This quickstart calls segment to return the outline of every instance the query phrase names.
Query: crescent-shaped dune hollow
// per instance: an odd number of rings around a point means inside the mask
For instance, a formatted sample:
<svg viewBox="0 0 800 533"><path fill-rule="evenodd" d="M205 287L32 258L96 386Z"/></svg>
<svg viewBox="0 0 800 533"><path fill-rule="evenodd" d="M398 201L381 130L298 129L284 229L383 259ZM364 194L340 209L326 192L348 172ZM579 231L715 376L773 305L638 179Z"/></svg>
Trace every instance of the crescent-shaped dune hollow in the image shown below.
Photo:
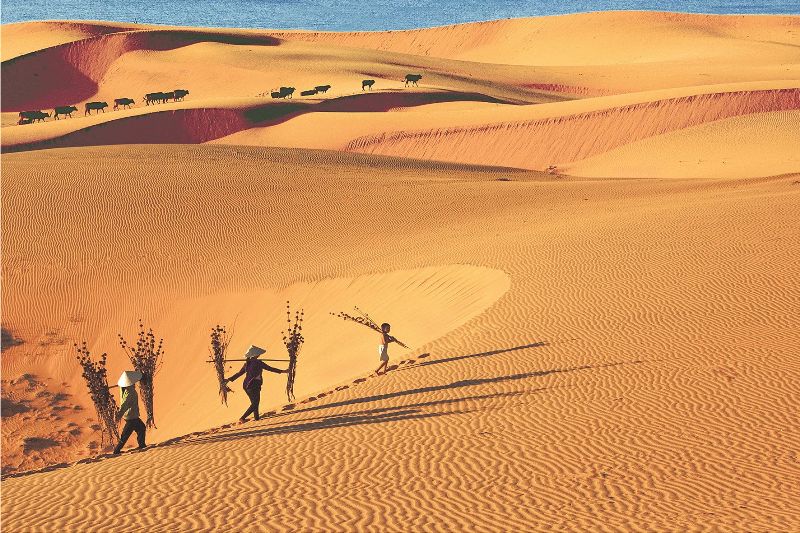
<svg viewBox="0 0 800 533"><path fill-rule="evenodd" d="M329 32L192 28L89 21L43 21L2 26L2 73L2 518L4 531L558 531L799 531L797 347L800 343L800 16L720 16L649 12L602 12L385 32ZM147 450L113 455L105 444L77 361L75 343L84 343L95 358L107 352L110 383L131 366L116 337L134 338L140 321L165 343L164 361L155 378L155 427L147 429ZM282 374L265 373L260 420L233 425L250 403L238 380L224 406L209 355L211 328L222 324L232 333L229 356L240 359L251 344L266 348L270 365L284 369L286 302L305 317L293 400ZM379 334L333 315L358 306L409 346L390 345L388 372L377 375ZM224 370L230 377L243 363L231 360Z"/></svg>

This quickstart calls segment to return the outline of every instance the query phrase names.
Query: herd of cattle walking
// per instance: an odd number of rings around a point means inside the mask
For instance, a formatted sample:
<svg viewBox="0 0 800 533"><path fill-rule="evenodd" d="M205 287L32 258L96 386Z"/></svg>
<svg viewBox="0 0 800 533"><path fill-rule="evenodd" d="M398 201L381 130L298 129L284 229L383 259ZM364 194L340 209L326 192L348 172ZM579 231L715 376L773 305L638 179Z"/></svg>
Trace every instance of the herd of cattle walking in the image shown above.
<svg viewBox="0 0 800 533"><path fill-rule="evenodd" d="M64 116L72 118L72 113L79 109L75 106L56 106L52 114L40 110L24 111L19 112L19 124L28 124L42 121L52 116L57 120ZM190 93L187 89L176 89L169 92L156 92L146 94L142 100L147 106L172 101L181 101ZM87 102L84 107L84 116L89 115L92 111L104 113L109 104L105 101ZM281 87L276 91L271 91L271 98L292 98L296 89L292 87ZM312 89L301 91L301 96L311 96L320 93L326 93L332 85L319 85ZM128 98L119 98L114 100L113 111L121 107L128 108L135 104L135 100ZM405 79L405 86L411 85L418 86L418 82L423 76L419 74L406 74ZM362 81L362 90L371 90L376 80L369 79Z"/></svg>
<svg viewBox="0 0 800 533"><path fill-rule="evenodd" d="M143 101L147 105L159 103L165 103L169 101L182 101L190 91L183 89L177 89L169 92L165 92L149 93L144 96ZM19 114L19 124L25 124L42 121L51 116L51 114L40 110L33 111L21 111ZM104 113L109 104L104 101L98 101L94 102L87 102L84 107L85 111L84 116L89 115L93 109L96 113L101 111ZM63 115L72 118L72 113L79 109L75 106L55 106L52 116L57 120ZM127 108L135 104L135 100L130 98L119 98L114 100L113 110L119 109L120 107Z"/></svg>

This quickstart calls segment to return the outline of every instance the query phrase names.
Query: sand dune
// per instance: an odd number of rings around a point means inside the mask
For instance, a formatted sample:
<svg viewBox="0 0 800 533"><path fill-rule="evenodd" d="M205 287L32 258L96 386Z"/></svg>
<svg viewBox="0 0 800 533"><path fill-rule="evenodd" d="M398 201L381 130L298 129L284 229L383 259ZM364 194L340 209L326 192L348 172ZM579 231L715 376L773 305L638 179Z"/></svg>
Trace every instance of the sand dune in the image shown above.
<svg viewBox="0 0 800 533"><path fill-rule="evenodd" d="M800 103L799 17L748 17L616 12L500 21L397 32L322 32L177 28L81 21L5 25L2 29L2 309L2 521L7 531L217 531L248 523L262 529L318 531L599 531L800 530L796 485L800 386L797 378L800 164L797 154ZM156 428L148 432L149 451L110 457L101 447L95 417L75 360L73 342L86 340L93 354L108 352L112 378L128 365L115 336L134 334L140 318L165 340L166 356L156 380ZM207 357L210 328L219 322L234 330L232 356L257 343L280 360L286 299L307 311L295 401L287 404L284 376L266 376L261 421L232 426L247 404L239 383L223 407ZM411 350L391 349L390 373L378 377L375 333L329 315L356 305L387 322ZM72 103L80 107L76 118L16 126L18 111ZM83 103L126 96L138 100L134 108L83 117ZM308 87L330 83L328 93L277 101L268 94L279 86ZM144 106L143 93L190 89L186 101ZM421 72L420 87L405 87L403 75ZM373 91L361 91L366 78L377 80Z"/></svg>
<svg viewBox="0 0 800 533"><path fill-rule="evenodd" d="M552 164L567 171L568 164L652 136L734 116L800 108L800 88L760 88L763 84L745 84L738 86L695 88L691 90L649 92L534 106L514 106L483 94L424 89L411 91L396 90L316 99L266 100L262 98L195 100L115 112L9 128L3 139L4 152L47 148L118 144L199 143L213 141L229 144L335 149L416 158L543 170ZM410 110L423 106L417 113L386 114L391 110ZM446 105L449 101L462 106L456 114ZM353 125L347 128L335 128L343 123ZM424 124L432 129L419 131Z"/></svg>
<svg viewBox="0 0 800 533"><path fill-rule="evenodd" d="M8 26L13 42L24 41L31 52L3 61L3 151L122 143L223 143L353 150L418 158L542 169L552 165L565 165L644 138L726 117L798 108L795 95L800 71L795 17L713 17L656 13L605 13L481 23L400 32L332 33L178 28L94 23L49 22L32 24L30 38L23 37L25 24ZM18 119L15 111L75 103L79 108L89 100L108 101L123 96L137 100L139 110L68 122L30 124L21 129L9 127ZM330 93L290 104L257 101L281 85L291 85L300 90L320 84L332 84ZM147 92L188 87L191 93L186 103L142 107L141 96ZM363 78L376 79L381 95L358 96ZM422 88L406 88L402 80L406 72L423 72ZM415 115L396 116L383 111L428 106ZM454 114L451 102L475 103ZM593 22L601 21L602 30L579 31ZM509 53L528 58L528 62L506 59ZM211 66L226 76L208 76ZM612 135L596 138L608 128Z"/></svg>
<svg viewBox="0 0 800 533"><path fill-rule="evenodd" d="M695 57L721 58L734 54L745 56L790 53L790 47L800 43L797 18L789 16L707 15L658 12L610 11L593 13L531 18L497 20L412 30L361 32L330 32L255 30L234 30L239 35L270 35L289 40L298 40L431 57L490 63L542 66L631 64L645 62L666 62ZM47 22L5 25L10 30L6 38L10 44L18 40L23 31L38 30L42 34L34 36L36 41L67 42L110 33L161 28L170 31L176 27L139 24L53 21ZM568 47L560 45L566 40L572 45Z"/></svg>
<svg viewBox="0 0 800 533"><path fill-rule="evenodd" d="M800 171L800 152L796 149L800 144L800 111L786 111L784 112L760 113L725 119L644 139L559 168L567 174L579 176L607 176L660 178L673 177L690 178L713 177L740 178L786 174Z"/></svg>
<svg viewBox="0 0 800 533"><path fill-rule="evenodd" d="M771 111L800 109L800 89L715 93L639 104L584 114L527 122L502 123L471 127L393 132L359 138L352 141L345 148L350 151L437 160L507 166L542 170L552 165L559 167L563 164L586 158L644 138L728 117Z"/></svg>
<svg viewBox="0 0 800 533"><path fill-rule="evenodd" d="M261 98L196 100L126 109L115 112L90 114L84 117L79 109L71 120L66 118L7 129L2 142L4 151L11 152L46 148L122 144L196 144L210 141L252 128L268 128L287 121L306 113L333 113L341 115L356 113L374 113L382 115L388 111L443 102L498 102L493 98L480 94L430 90L411 92L384 91L321 99L269 99Z"/></svg>
<svg viewBox="0 0 800 533"><path fill-rule="evenodd" d="M90 531L130 527L209 530L240 520L256 520L265 527L344 530L425 528L534 529L692 529L700 526L788 531L798 527L795 497L785 489L796 469L790 450L800 442L792 400L798 393L791 353L797 343L797 206L800 176L745 180L643 181L540 181L537 174L490 171L353 154L232 147L127 147L36 151L4 156L4 324L25 342L3 354L7 376L25 367L66 377L71 367L69 345L37 343L51 327L67 338L89 336L94 350L110 349L115 367L123 365L112 336L118 326L131 332L136 314L151 318L167 341L169 362L159 389L157 415L161 434L239 415L240 402L224 410L199 363L191 363L190 379L177 379L178 365L201 360L207 325L240 312L236 336L240 348L257 337L276 350L284 296L320 310L307 337L308 372L304 388L333 392L275 413L261 422L194 434L153 450L4 481L3 526L12 531L53 525ZM414 350L393 360L414 360L381 378L355 379L374 363L370 339L320 311L363 297L411 340ZM123 505L114 489L124 477L133 494ZM162 513L138 513L166 494ZM374 491L397 495L392 506L375 501ZM275 505L267 514L259 501L266 492ZM45 170L55 162L62 169L56 181ZM273 381L266 388L278 398L282 383ZM209 219L207 201L218 207Z"/></svg>
<svg viewBox="0 0 800 533"><path fill-rule="evenodd" d="M122 55L141 50L152 51L165 51L183 47L200 42L224 42L234 45L257 44L261 46L275 46L279 41L268 37L245 37L188 30L158 31L143 30L109 34L63 44L4 61L2 65L2 106L3 110L17 110L46 108L58 105L67 105L87 100L98 93L98 83L107 73L112 64Z"/></svg>
<svg viewBox="0 0 800 533"><path fill-rule="evenodd" d="M2 48L2 62L10 59L47 48L112 33L137 30L137 25L121 23L107 22L42 21L36 22L15 23L3 25L0 35L0 44Z"/></svg>

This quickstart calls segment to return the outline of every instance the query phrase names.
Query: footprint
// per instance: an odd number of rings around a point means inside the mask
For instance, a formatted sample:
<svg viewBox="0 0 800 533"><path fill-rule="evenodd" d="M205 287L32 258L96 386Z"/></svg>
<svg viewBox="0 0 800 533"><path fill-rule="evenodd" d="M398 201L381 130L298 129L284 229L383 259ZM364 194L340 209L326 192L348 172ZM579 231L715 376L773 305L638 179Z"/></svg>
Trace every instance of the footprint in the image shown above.
<svg viewBox="0 0 800 533"><path fill-rule="evenodd" d="M368 379L366 378L359 378L355 380L354 379L353 384L363 383Z"/></svg>
<svg viewBox="0 0 800 533"><path fill-rule="evenodd" d="M343 385L335 388L336 391L340 391L344 390L349 389L349 385Z"/></svg>
<svg viewBox="0 0 800 533"><path fill-rule="evenodd" d="M432 354L428 353L425 353L418 356L420 359L429 357Z"/></svg>

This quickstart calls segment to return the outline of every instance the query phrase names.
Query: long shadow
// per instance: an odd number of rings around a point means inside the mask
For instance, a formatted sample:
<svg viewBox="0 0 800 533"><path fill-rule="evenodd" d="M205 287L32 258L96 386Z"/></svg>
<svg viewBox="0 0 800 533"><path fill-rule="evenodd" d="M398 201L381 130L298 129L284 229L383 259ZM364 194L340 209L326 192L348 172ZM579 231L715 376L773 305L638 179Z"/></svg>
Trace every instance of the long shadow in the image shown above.
<svg viewBox="0 0 800 533"><path fill-rule="evenodd" d="M484 357L525 349L548 346L548 342L541 341L538 342L507 348L484 352L457 356L418 363L402 369L403 370L408 370L419 367L440 364L473 358Z"/></svg>
<svg viewBox="0 0 800 533"><path fill-rule="evenodd" d="M182 443L178 445L192 445L210 442L218 442L265 436L270 436L342 427L437 417L445 415L472 412L468 410L449 411L438 413L426 412L419 408L456 403L471 400L480 400L521 395L526 392L539 392L547 389L541 388L528 391L519 391L432 401L394 407L370 409L348 414L308 418L283 426L278 422L262 427L244 431L237 431L197 438ZM392 393L348 400L281 414L281 415L303 413L336 407L378 401L411 395L472 386L521 380L554 374L613 367L628 364L637 364L642 361L630 361L556 369L469 380L460 380L449 384L425 387Z"/></svg>
<svg viewBox="0 0 800 533"><path fill-rule="evenodd" d="M589 365L560 369L555 369L479 379L461 380L446 384L418 388L395 392L352 399L278 413L264 418L269 419L300 413L305 413L327 409L380 401L407 396L435 392L464 387L521 380L561 373L616 366L626 364L634 364L640 361L629 362L611 363L593 366Z"/></svg>
<svg viewBox="0 0 800 533"><path fill-rule="evenodd" d="M210 435L179 443L179 445L194 445L212 442L224 442L249 438L287 434L333 428L370 424L375 424L405 420L430 418L453 414L464 414L473 410L454 410L443 412L425 412L421 408L471 401L518 396L527 393L539 392L546 389L542 388L528 391L520 391L463 397L432 401L400 406L370 409L348 414L316 417L295 421L288 425L281 426L274 424L268 427L261 427L249 430L230 432L218 435Z"/></svg>
<svg viewBox="0 0 800 533"><path fill-rule="evenodd" d="M272 423L252 430L229 432L218 434L203 432L200 436L196 433L154 445L147 449L155 449L164 447L192 445L208 442L227 441L253 437L285 434L331 428L390 422L403 420L432 418L452 414L467 413L471 410L460 410L435 413L421 411L423 407L451 404L465 401L516 396L548 390L556 387L548 387L527 390L445 399L393 407L380 407L343 415L324 416L307 418L283 426L279 420ZM359 398L291 411L287 411L263 418L264 421L277 419L290 414L302 414L325 409L378 401L412 395L478 385L516 381L560 373L566 373L584 370L607 368L630 364L641 364L640 360L628 361L554 369L486 378L461 380L446 384L419 388L380 395ZM2 475L3 479L26 476L69 467L75 464L92 463L117 457L106 454L92 458L83 459L75 463L61 463L37 470ZM470 357L484 356L538 346L544 343L536 343L528 345L429 362L433 364Z"/></svg>

